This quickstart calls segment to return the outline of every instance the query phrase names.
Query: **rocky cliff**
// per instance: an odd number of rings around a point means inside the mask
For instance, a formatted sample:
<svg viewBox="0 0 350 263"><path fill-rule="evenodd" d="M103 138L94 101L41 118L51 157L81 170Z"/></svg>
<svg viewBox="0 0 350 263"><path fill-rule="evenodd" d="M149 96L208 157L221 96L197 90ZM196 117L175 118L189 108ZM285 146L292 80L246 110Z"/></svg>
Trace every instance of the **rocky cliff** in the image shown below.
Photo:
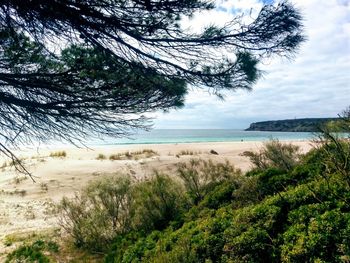
<svg viewBox="0 0 350 263"><path fill-rule="evenodd" d="M306 118L302 119L298 119L280 120L268 121L258 122L250 124L250 127L245 130L247 131L272 131L295 132L317 132L319 126L325 124L326 122L333 121L337 120L337 118Z"/></svg>

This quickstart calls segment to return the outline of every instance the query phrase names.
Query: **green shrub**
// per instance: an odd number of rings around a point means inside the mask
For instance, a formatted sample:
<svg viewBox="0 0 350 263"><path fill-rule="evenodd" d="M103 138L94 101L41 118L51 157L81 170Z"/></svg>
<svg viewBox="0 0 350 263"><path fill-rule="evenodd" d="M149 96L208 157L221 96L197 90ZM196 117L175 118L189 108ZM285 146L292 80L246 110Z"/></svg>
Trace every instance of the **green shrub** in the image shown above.
<svg viewBox="0 0 350 263"><path fill-rule="evenodd" d="M223 183L217 185L213 190L208 192L204 197L200 204L200 206L204 206L209 208L212 209L217 209L221 206L224 206L232 202L232 196L233 192L237 189L237 187L233 182L229 181L227 182L221 182Z"/></svg>
<svg viewBox="0 0 350 263"><path fill-rule="evenodd" d="M6 262L10 263L11 262L31 262L50 263L49 258L44 255L41 251L34 248L30 246L21 246L13 252L8 255L7 258Z"/></svg>
<svg viewBox="0 0 350 263"><path fill-rule="evenodd" d="M186 208L187 202L184 196L183 189L180 184L175 181L168 176L163 174L156 173L152 178L139 183L135 186L133 195L135 203L135 217L133 221L135 229L149 231L156 229L161 230L168 226L171 221L180 220L183 213Z"/></svg>
<svg viewBox="0 0 350 263"><path fill-rule="evenodd" d="M96 251L102 251L116 236L126 234L133 230L149 232L155 229L163 229L169 225L171 221L181 221L182 215L187 208L187 202L185 198L182 186L166 175L155 173L155 175L149 179L132 184L129 177L125 176L117 176L107 177L91 182L85 187L81 193L76 195L74 199L63 198L59 206L62 227L73 237L77 246L95 250Z"/></svg>
<svg viewBox="0 0 350 263"><path fill-rule="evenodd" d="M339 147L334 145L326 151L321 147L305 155L299 155L296 147L289 145L285 146L278 142L270 142L259 157L263 156L261 165L245 176L228 163L215 163L211 161L195 160L177 165L176 178L158 173L147 179L129 185L130 200L129 227L120 232L113 232L115 237L100 241L106 245L112 244L104 262L293 262L350 262L350 190L344 175L338 167L330 165L332 158L342 160L339 154ZM101 217L96 216L87 221L88 231L82 234L91 234L93 229L100 234L109 229L113 229L110 224L95 227L97 218L102 223ZM93 190L103 188L95 182L88 191L90 196L86 194L88 200L103 200L101 194L108 191ZM107 202L98 206L105 210L111 210ZM109 213L94 209L107 217ZM93 202L89 201L87 207L93 207ZM77 208L77 219L82 212ZM342 144L350 143L343 139ZM118 182L109 182L110 186Z"/></svg>
<svg viewBox="0 0 350 263"><path fill-rule="evenodd" d="M107 263L112 262L122 262L124 257L124 255L127 249L134 244L141 238L145 235L139 231L131 231L125 234L117 235L114 239L107 254L105 258L105 262Z"/></svg>
<svg viewBox="0 0 350 263"><path fill-rule="evenodd" d="M350 186L350 142L346 139L340 138L335 135L329 134L326 132L324 132L324 138L319 147L319 149L322 153L323 159L322 163L327 174L338 173L342 175L346 183Z"/></svg>
<svg viewBox="0 0 350 263"><path fill-rule="evenodd" d="M234 166L227 162L225 163L215 163L211 160L207 161L202 159L192 159L187 163L179 163L177 166L177 171L176 175L183 181L186 191L194 204L198 204L205 196L219 184L226 181L230 181L234 184L237 183L237 178L241 177L241 173L240 170L235 169Z"/></svg>
<svg viewBox="0 0 350 263"><path fill-rule="evenodd" d="M48 263L50 262L50 258L45 255L45 251L49 251L55 253L57 253L59 249L58 245L54 242L50 241L46 243L42 240L37 240L30 245L23 245L19 247L15 250L9 254L7 256L6 261L7 263L16 262L29 262Z"/></svg>
<svg viewBox="0 0 350 263"><path fill-rule="evenodd" d="M111 254L120 252L119 259L111 262L186 262L185 258L188 257L188 262L310 262L345 262L349 259L350 215L350 195L346 185L341 182L341 176L335 174L328 178L317 177L313 175L315 171L313 165L304 162L289 173L275 168L270 169L245 179L238 185L234 186L228 181L224 181L212 188L199 203L191 208L185 215L185 223L176 229L170 226L164 230L155 232L145 236L139 237L122 247L122 252L116 246ZM237 200L244 191L252 187L251 193L236 205ZM259 199L253 199L255 189L266 194ZM274 190L268 190L269 183ZM297 177L301 180L292 180ZM279 188L280 183L285 184ZM251 200L246 203L244 200Z"/></svg>
<svg viewBox="0 0 350 263"><path fill-rule="evenodd" d="M282 170L274 168L269 168L262 171L258 174L257 173L258 180L257 185L258 183L257 190L261 197L265 197L267 195L271 195L279 192L284 190L288 187L290 183L293 183L293 180L288 173Z"/></svg>
<svg viewBox="0 0 350 263"><path fill-rule="evenodd" d="M57 243L55 242L50 241L48 242L47 243L46 247L48 251L56 253L59 251L59 247Z"/></svg>
<svg viewBox="0 0 350 263"><path fill-rule="evenodd" d="M131 182L128 177L116 176L110 176L91 182L85 187L80 195L76 195L74 199L63 198L59 206L62 227L73 237L77 246L84 247L98 251L106 249L106 247L117 234L126 232L130 229L133 211L131 205L132 200L131 195Z"/></svg>
<svg viewBox="0 0 350 263"><path fill-rule="evenodd" d="M299 209L295 220L283 235L283 244L281 247L281 258L283 262L304 262L308 261L317 262L347 262L350 258L350 213L344 213L337 209L321 212L323 211L315 211L313 217L305 218L304 214L310 212ZM297 219L302 216L303 220Z"/></svg>
<svg viewBox="0 0 350 263"><path fill-rule="evenodd" d="M287 171L291 170L295 167L299 160L300 156L299 150L299 146L291 144L286 144L279 142L276 138L265 143L263 148L258 152L245 151L242 155L248 157L255 167L261 170L267 169L267 168L271 167Z"/></svg>
<svg viewBox="0 0 350 263"><path fill-rule="evenodd" d="M237 208L239 207L246 206L251 203L259 202L259 193L257 188L258 186L256 177L249 178L242 175L235 177L233 177L229 180L220 182L215 185L212 190L208 191L201 202L197 204L198 209L202 210L205 208L213 209L217 209L221 207L229 204Z"/></svg>

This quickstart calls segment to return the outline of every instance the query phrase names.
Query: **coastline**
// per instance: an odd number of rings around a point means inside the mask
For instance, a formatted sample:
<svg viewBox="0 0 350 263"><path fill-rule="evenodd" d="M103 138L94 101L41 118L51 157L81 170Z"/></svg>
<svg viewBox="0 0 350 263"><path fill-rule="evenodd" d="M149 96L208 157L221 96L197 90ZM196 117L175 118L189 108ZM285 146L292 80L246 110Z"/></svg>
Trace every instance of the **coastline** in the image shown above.
<svg viewBox="0 0 350 263"><path fill-rule="evenodd" d="M130 138L106 138L99 140L89 140L89 146L97 146L101 145L105 146L116 145L152 144L164 144L187 143L206 143L229 142L237 142L246 141L250 142L261 141L267 141L273 138L283 141L289 141L310 140L314 138L314 133L304 132L281 132L275 131L271 132L267 131L248 131L233 129L155 129L148 132L141 132L130 135Z"/></svg>
<svg viewBox="0 0 350 263"><path fill-rule="evenodd" d="M25 164L35 177L36 183L22 174L17 174L12 166L2 167L0 182L0 193L1 197L0 208L0 251L3 247L3 238L7 235L20 232L48 230L58 227L58 219L52 207L59 202L63 196L71 197L91 180L103 176L114 174L129 174L135 178L143 178L152 174L155 169L164 172L170 172L176 169L175 165L179 162L185 162L193 158L209 159L219 162L223 162L227 160L242 171L250 170L251 164L246 157L241 156L242 152L249 150L256 151L263 145L263 141L244 141L242 142L216 142L156 144L106 145L95 146L90 149L86 148L77 148L72 146L62 147L50 147L38 149L25 149L17 153L19 157L24 159ZM141 152L146 149L152 149L156 154L148 156L141 155L136 158L116 160L110 160L109 156L121 154L126 151L135 152ZM311 147L311 140L301 141L283 141L300 146L302 152L308 151ZM62 151L66 152L66 157L49 157L52 152ZM105 159L99 160L95 159L100 155L105 155ZM210 154L211 149L219 154ZM0 158L0 165L5 161Z"/></svg>

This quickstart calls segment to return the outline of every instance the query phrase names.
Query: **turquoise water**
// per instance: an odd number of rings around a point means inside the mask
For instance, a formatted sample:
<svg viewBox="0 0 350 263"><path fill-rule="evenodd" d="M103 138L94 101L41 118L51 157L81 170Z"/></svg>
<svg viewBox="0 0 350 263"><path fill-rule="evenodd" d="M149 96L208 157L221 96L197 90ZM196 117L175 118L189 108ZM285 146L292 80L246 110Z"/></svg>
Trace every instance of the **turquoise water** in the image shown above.
<svg viewBox="0 0 350 263"><path fill-rule="evenodd" d="M249 141L265 141L272 138L282 140L305 140L315 138L315 133L299 132L271 132L249 131L226 129L155 129L148 132L142 131L128 139L124 138L117 139L115 138L106 140L97 144L101 145L146 144L155 144L178 143L220 142Z"/></svg>

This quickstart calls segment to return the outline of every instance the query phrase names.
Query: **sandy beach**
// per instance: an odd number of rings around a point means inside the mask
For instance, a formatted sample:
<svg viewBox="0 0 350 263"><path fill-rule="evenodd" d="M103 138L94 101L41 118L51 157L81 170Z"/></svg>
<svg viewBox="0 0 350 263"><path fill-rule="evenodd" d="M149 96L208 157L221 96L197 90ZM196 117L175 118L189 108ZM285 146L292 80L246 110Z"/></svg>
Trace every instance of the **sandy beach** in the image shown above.
<svg viewBox="0 0 350 263"><path fill-rule="evenodd" d="M70 147L56 148L26 149L16 154L23 160L27 167L33 175L36 182L32 181L29 177L15 171L14 167L8 164L4 159L0 159L0 165L2 164L0 180L0 252L4 247L3 240L7 235L20 232L37 231L58 228L57 216L54 207L64 196L71 197L91 180L103 176L120 173L129 174L137 178L141 178L150 175L155 169L166 172L175 169L175 164L179 162L185 162L192 158L211 159L217 161L228 161L245 172L250 169L251 165L246 157L240 155L246 150L257 150L262 146L262 142L224 142L222 143L194 143L170 144L99 146L91 149ZM312 144L308 141L296 141L292 144L299 145L303 152L309 151ZM135 154L130 158L122 157L118 160L109 160L110 155L120 156L127 151ZM66 152L66 157L49 157L60 150ZM141 152L146 149L151 149L156 153L146 154ZM218 155L210 153L211 149L215 151Z"/></svg>

